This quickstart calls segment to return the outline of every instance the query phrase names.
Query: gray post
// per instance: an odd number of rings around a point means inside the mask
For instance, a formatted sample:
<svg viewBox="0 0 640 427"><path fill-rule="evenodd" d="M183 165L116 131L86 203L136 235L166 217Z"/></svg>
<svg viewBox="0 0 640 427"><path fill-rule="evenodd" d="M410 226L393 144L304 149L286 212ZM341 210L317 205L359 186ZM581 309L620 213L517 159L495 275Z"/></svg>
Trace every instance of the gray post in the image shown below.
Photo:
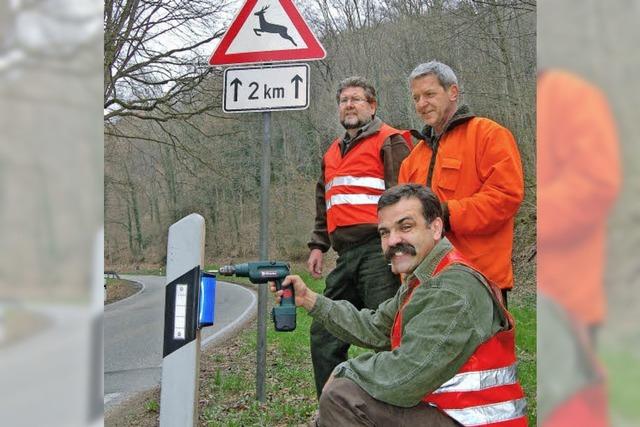
<svg viewBox="0 0 640 427"><path fill-rule="evenodd" d="M270 160L270 134L271 112L263 112L264 136L262 150L261 181L261 206L260 229L260 260L268 260L268 248L269 196L271 167ZM267 299L268 297L267 286L259 286L258 293L257 358L256 381L256 397L258 401L265 402L266 335L267 319Z"/></svg>
<svg viewBox="0 0 640 427"><path fill-rule="evenodd" d="M169 229L167 252L164 335L160 412L160 427L187 426L195 426L197 421L198 387L200 348L200 332L197 326L200 272L204 263L205 226L203 217L197 214L191 214L172 225Z"/></svg>

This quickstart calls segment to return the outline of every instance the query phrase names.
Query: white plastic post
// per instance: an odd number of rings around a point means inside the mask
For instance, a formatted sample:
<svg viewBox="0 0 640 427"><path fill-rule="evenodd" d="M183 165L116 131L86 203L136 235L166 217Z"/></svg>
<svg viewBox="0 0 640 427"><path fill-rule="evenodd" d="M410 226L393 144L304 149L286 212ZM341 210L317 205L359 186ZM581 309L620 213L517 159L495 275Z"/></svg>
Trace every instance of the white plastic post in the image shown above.
<svg viewBox="0 0 640 427"><path fill-rule="evenodd" d="M191 214L172 225L169 229L167 252L164 335L160 412L160 427L187 426L195 426L198 418L197 413L200 346L200 332L197 326L198 300L200 273L203 267L204 260L205 227L203 217L197 214Z"/></svg>

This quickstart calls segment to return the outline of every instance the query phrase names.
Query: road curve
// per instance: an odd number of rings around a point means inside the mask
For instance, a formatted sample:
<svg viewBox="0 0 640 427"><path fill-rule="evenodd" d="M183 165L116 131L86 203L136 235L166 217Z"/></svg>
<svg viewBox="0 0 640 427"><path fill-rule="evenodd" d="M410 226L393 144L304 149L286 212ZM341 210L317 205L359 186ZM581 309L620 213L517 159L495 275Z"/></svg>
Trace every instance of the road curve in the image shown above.
<svg viewBox="0 0 640 427"><path fill-rule="evenodd" d="M164 306L165 278L161 276L124 276L125 279L143 283L143 289L138 294L105 307L104 330L104 401L106 411L134 394L160 385L161 377ZM236 331L256 313L257 297L253 291L237 285L224 282L217 282L215 313L215 325L202 329L201 336L201 347L213 345Z"/></svg>

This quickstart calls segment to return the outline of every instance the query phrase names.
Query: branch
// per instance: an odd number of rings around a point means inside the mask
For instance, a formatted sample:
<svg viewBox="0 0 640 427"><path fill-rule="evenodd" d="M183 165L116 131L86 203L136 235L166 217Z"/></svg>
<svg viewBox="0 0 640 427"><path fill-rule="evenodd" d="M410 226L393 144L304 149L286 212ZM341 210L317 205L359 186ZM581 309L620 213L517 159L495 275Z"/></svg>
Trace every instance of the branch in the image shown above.
<svg viewBox="0 0 640 427"><path fill-rule="evenodd" d="M224 31L220 29L214 31L213 35L204 39L195 37L202 32L203 27L210 28L212 19L225 7L227 0L200 1L196 0L179 0L170 2L155 0L108 0L105 4L104 50L105 54L104 97L105 123L117 118L131 117L162 122L166 122L174 118L188 118L204 112L218 105L216 101L197 103L190 102L191 95L211 72L210 68L201 68L197 66L202 48L222 35ZM202 99L220 99L214 95Z"/></svg>

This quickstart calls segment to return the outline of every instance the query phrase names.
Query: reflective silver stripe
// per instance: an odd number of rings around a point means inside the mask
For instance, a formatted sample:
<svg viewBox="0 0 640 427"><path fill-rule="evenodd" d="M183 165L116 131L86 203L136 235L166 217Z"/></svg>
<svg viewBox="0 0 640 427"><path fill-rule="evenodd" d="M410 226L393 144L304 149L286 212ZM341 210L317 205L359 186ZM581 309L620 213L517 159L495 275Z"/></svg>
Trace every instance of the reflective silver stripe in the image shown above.
<svg viewBox="0 0 640 427"><path fill-rule="evenodd" d="M365 177L343 176L338 176L331 181L325 185L325 191L329 191L332 187L337 186L357 186L371 188L379 190L385 190L385 180L373 177Z"/></svg>
<svg viewBox="0 0 640 427"><path fill-rule="evenodd" d="M516 383L516 365L515 363L507 367L481 371L475 371L460 373L456 375L442 385L432 393L477 391L496 386L512 384Z"/></svg>
<svg viewBox="0 0 640 427"><path fill-rule="evenodd" d="M328 211L334 205L348 204L353 205L377 204L378 200L380 197L379 195L357 194L340 194L331 196L330 200L326 201L326 206Z"/></svg>
<svg viewBox="0 0 640 427"><path fill-rule="evenodd" d="M516 419L525 416L526 412L526 400L523 398L494 404L471 407L463 409L443 409L446 413L464 426L470 426L483 425Z"/></svg>

